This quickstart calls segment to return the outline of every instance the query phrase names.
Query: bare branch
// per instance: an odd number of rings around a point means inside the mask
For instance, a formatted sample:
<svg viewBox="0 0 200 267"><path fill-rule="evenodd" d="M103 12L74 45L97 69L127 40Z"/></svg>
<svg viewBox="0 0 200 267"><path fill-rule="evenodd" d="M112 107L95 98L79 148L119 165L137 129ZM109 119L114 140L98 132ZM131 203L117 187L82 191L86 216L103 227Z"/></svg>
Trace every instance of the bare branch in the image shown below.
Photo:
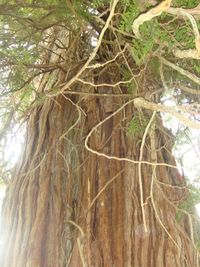
<svg viewBox="0 0 200 267"><path fill-rule="evenodd" d="M120 85L127 84L131 83L134 79L134 77L132 77L132 78L126 81L120 81L114 84L103 83L101 84L95 84L91 82L85 81L83 79L77 78L77 82L78 81L86 85L89 85L93 87L116 87Z"/></svg>
<svg viewBox="0 0 200 267"><path fill-rule="evenodd" d="M142 171L142 166L141 162L143 157L143 152L146 138L149 130L155 117L156 113L156 111L154 111L151 118L150 119L148 125L147 125L143 136L142 141L140 148L140 153L138 167L139 184L140 190L140 202L142 211L142 215L144 226L145 232L148 232L146 221L145 211L144 208L143 191Z"/></svg>
<svg viewBox="0 0 200 267"><path fill-rule="evenodd" d="M184 76L188 77L191 80L196 83L200 85L200 78L188 71L183 69L180 67L176 65L171 62L170 62L164 58L160 56L159 57L160 61L164 64L174 69Z"/></svg>
<svg viewBox="0 0 200 267"><path fill-rule="evenodd" d="M177 112L178 107L176 105L175 107L167 106L150 102L141 97L139 97L134 99L134 105L139 108L143 108L148 109L153 111L169 113L180 121L185 125L188 127L196 129L200 129L200 123L198 123L190 119L183 115L178 110Z"/></svg>

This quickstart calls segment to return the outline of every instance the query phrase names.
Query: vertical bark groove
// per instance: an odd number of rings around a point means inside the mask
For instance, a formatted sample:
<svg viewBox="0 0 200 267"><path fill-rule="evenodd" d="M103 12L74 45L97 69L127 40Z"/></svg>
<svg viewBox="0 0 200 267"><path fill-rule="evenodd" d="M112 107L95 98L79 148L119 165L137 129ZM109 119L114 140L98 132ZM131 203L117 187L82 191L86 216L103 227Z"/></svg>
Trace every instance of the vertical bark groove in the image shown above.
<svg viewBox="0 0 200 267"><path fill-rule="evenodd" d="M123 105L122 99L111 97L105 99L95 96L71 97L61 95L54 98L46 98L44 102L33 109L28 120L26 142L22 159L17 168L7 192L3 213L5 235L4 239L6 246L1 256L0 267L80 267L84 265L88 267L197 267L196 253L191 245L191 237L185 226L180 226L176 220L176 208L169 203L178 200L174 198L184 198L186 191L171 186L184 186L184 180L177 171L166 166L157 166L153 187L151 192L154 167L142 163L142 177L146 219L148 232L145 232L141 209L138 164L110 159L90 153L84 146L85 138L94 126L114 112ZM134 108L132 103L98 127L90 137L89 144L91 148L102 153L120 158L125 157L138 161L140 152L141 136L129 136L126 131L131 119L138 111ZM157 158L159 162L166 162L172 165L176 164L171 155L172 144L159 119L157 117L156 140ZM88 72L89 77L99 84L106 83L114 83L122 78L117 68L108 68L100 73L97 80L94 73ZM84 92L110 93L123 92L121 88L98 87L93 89L80 86L76 84L74 88ZM142 160L150 162L152 153L149 135L145 143ZM48 75L43 75L38 91L44 93L48 84ZM86 116L82 115L79 123L66 134L67 130L76 123L78 117L77 104L85 112ZM53 82L67 82L66 74L56 71L54 75L59 77ZM101 194L92 202L101 190ZM145 114L149 119L149 113Z"/></svg>

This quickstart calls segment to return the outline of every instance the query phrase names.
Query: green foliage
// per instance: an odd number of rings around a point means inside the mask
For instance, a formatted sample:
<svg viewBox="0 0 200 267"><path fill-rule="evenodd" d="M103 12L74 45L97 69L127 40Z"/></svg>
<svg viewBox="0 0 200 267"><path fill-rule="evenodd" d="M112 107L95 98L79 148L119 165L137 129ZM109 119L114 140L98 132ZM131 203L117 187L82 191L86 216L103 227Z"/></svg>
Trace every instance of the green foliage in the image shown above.
<svg viewBox="0 0 200 267"><path fill-rule="evenodd" d="M190 138L189 140L190 131L188 127L185 127L184 125L180 128L179 126L179 130L176 133L177 138L176 139L174 147L174 149L178 150L180 146L190 144L191 142Z"/></svg>
<svg viewBox="0 0 200 267"><path fill-rule="evenodd" d="M144 63L144 61L149 54L155 49L156 49L157 45L156 43L158 38L160 34L160 30L158 24L156 20L152 20L152 21L144 23L140 28L141 35L144 37L141 39L135 39L133 40L132 51L132 55L137 65L140 65Z"/></svg>
<svg viewBox="0 0 200 267"><path fill-rule="evenodd" d="M184 26L180 27L178 27L174 33L174 37L179 44L179 46L181 46L185 48L186 49L195 48L195 42L194 35L192 31L191 24L187 22L186 22Z"/></svg>
<svg viewBox="0 0 200 267"><path fill-rule="evenodd" d="M124 65L121 69L122 74L124 81L127 81L132 79L132 73L129 73L131 72L127 69L124 69ZM135 80L132 80L131 82L127 84L128 93L132 93L136 90L137 86L136 85Z"/></svg>
<svg viewBox="0 0 200 267"><path fill-rule="evenodd" d="M200 67L199 60L193 59L189 59L185 60L182 60L181 64L182 68L192 70L192 72L198 76L199 76L200 72ZM194 86L196 86L195 84Z"/></svg>
<svg viewBox="0 0 200 267"><path fill-rule="evenodd" d="M33 91L34 91L32 86L31 85L27 85L26 88L21 95L20 106L18 111L19 115L23 115L25 111L29 108L31 103L33 99Z"/></svg>
<svg viewBox="0 0 200 267"><path fill-rule="evenodd" d="M140 31L142 38L132 40L132 55L137 65L139 66L144 63L147 57L155 51L161 46L163 46L163 50L168 54L172 53L172 50L177 48L180 49L188 49L195 48L195 44L194 35L193 31L192 26L189 20L179 20L178 18L174 19L174 16L170 15L166 13L162 13L162 15L147 22L146 22L140 26ZM123 10L122 18L119 24L119 28L121 31L125 31L132 34L132 25L134 20L140 13L139 5L138 1L134 0L130 1L126 0L123 0L124 12ZM193 0L194 1L178 0L173 2L173 5L178 6L183 6L188 8L195 7L199 1ZM195 64L195 70L198 71L199 67Z"/></svg>
<svg viewBox="0 0 200 267"><path fill-rule="evenodd" d="M103 6L106 5L107 5L111 2L108 0L93 0L92 3L92 4L94 8L98 8Z"/></svg>
<svg viewBox="0 0 200 267"><path fill-rule="evenodd" d="M143 39L133 39L132 54L134 59L137 65L143 64L147 56L157 50L159 46L163 44L163 46L167 53L172 53L172 50L176 48L183 49L188 49L195 48L195 43L194 36L191 24L187 20L183 25L177 26L177 20L173 20L170 16L164 15L159 18L153 19L145 23L140 27L140 32ZM198 66L195 68L198 70Z"/></svg>
<svg viewBox="0 0 200 267"><path fill-rule="evenodd" d="M192 212L196 204L198 204L200 201L200 190L192 185L190 185L188 186L189 192L187 199L180 205L180 209L181 208L189 212Z"/></svg>
<svg viewBox="0 0 200 267"><path fill-rule="evenodd" d="M185 211L190 214L194 214L195 208L195 207L199 202L200 204L200 189L192 185L188 185L188 193L187 197L179 206L179 210L176 215L176 218L178 222L180 222L184 214L184 210Z"/></svg>
<svg viewBox="0 0 200 267"><path fill-rule="evenodd" d="M42 39L44 40L47 28L48 29L55 25L67 25L68 28L75 32L79 30L77 26L81 27L88 15L88 10L81 0L74 0L72 6L71 1L59 0L52 0L32 1L26 0L28 1L19 1L16 5L16 1L0 1L1 6L0 19L0 61L1 71L0 73L1 85L4 89L4 93L7 94L18 91L17 97L19 97L20 103L19 107L20 111L25 110L32 101L33 86L27 81L31 81L33 77L40 73L42 69L38 69L34 66L41 63L41 59L44 60L43 55L47 55L46 44L42 43Z"/></svg>
<svg viewBox="0 0 200 267"><path fill-rule="evenodd" d="M150 68L155 77L161 77L159 76L160 74L160 63L157 57L153 57L155 58L152 58L149 64L149 68Z"/></svg>
<svg viewBox="0 0 200 267"><path fill-rule="evenodd" d="M196 59L193 64L194 70L198 73L196 74L200 74L200 66L198 61L197 63Z"/></svg>
<svg viewBox="0 0 200 267"><path fill-rule="evenodd" d="M148 123L148 118L142 113L137 113L132 119L129 125L127 133L130 137L141 138L142 138L143 134Z"/></svg>
<svg viewBox="0 0 200 267"><path fill-rule="evenodd" d="M172 4L174 5L172 6L184 7L188 8L192 8L198 5L199 4L199 0L173 0Z"/></svg>
<svg viewBox="0 0 200 267"><path fill-rule="evenodd" d="M134 0L129 0L131 1L125 0L123 0L122 3L122 4L124 7L124 11L122 15L122 18L119 24L119 28L122 32L123 31L131 32L132 28L132 24L134 20L139 14L139 8L137 2Z"/></svg>

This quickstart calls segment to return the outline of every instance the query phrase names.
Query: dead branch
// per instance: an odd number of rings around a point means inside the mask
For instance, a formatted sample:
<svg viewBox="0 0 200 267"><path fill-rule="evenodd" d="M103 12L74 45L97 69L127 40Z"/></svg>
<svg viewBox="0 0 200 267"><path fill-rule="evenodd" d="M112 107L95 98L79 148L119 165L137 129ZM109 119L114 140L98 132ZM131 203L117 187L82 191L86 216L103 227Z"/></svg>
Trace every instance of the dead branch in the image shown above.
<svg viewBox="0 0 200 267"><path fill-rule="evenodd" d="M162 112L168 113L176 118L189 128L200 129L200 123L198 123L185 116L180 113L180 108L178 111L178 106L172 107L170 105L170 107L163 105L150 102L145 99L141 97L139 97L134 99L134 105L139 108L143 108L148 109L153 111Z"/></svg>

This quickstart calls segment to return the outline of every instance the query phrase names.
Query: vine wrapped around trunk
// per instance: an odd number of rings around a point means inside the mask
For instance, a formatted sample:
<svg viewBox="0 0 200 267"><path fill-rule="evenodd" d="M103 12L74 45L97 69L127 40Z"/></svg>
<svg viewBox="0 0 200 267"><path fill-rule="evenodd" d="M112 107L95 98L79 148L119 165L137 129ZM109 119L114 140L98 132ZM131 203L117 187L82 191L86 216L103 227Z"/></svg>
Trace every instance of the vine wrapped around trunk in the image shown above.
<svg viewBox="0 0 200 267"><path fill-rule="evenodd" d="M3 206L2 217L3 249L0 256L0 267L13 267L127 267L199 267L199 256L196 247L196 237L192 226L193 218L185 211L181 211L180 204L187 199L189 192L185 179L178 171L172 152L175 137L163 126L160 111L168 112L192 127L200 125L184 116L185 110L189 110L189 115L193 114L191 108L194 96L188 101L188 109L180 105L170 109L161 102L163 91L173 86L164 80L162 49L166 49L164 54L170 53L162 42L159 25L174 23L171 17L160 18L160 12L148 20L159 17L155 24L156 35L152 39L143 26L143 18L164 4L165 8L169 10L171 1L165 1L157 6L154 0L152 9L145 10L145 4L140 3L143 14L139 17L139 7L135 2L131 4L125 0L123 5L118 1L112 1L109 9L104 1L95 1L95 5L90 5L86 1L74 3L66 1L70 17L60 19L59 15L54 25L42 28L41 39L38 43L38 47L42 47L36 63L23 65L30 70L40 69L29 78L29 82L34 88L31 97L35 99L25 112L27 119L25 142L22 155L13 172L7 191ZM35 3L35 7L49 11L39 18L43 21L56 12L57 4L43 7ZM143 41L134 37L142 37L129 32L132 25L145 36ZM33 7L25 3L18 3L22 14L24 9ZM134 11L135 20L129 21L129 9ZM37 28L38 24L27 17L26 22ZM189 71L180 73L189 79L195 75L195 83L197 74L187 75ZM180 88L173 94L181 103ZM17 8L14 4L6 7L16 12ZM172 69L179 72L180 66ZM173 71L172 79L177 76Z"/></svg>

